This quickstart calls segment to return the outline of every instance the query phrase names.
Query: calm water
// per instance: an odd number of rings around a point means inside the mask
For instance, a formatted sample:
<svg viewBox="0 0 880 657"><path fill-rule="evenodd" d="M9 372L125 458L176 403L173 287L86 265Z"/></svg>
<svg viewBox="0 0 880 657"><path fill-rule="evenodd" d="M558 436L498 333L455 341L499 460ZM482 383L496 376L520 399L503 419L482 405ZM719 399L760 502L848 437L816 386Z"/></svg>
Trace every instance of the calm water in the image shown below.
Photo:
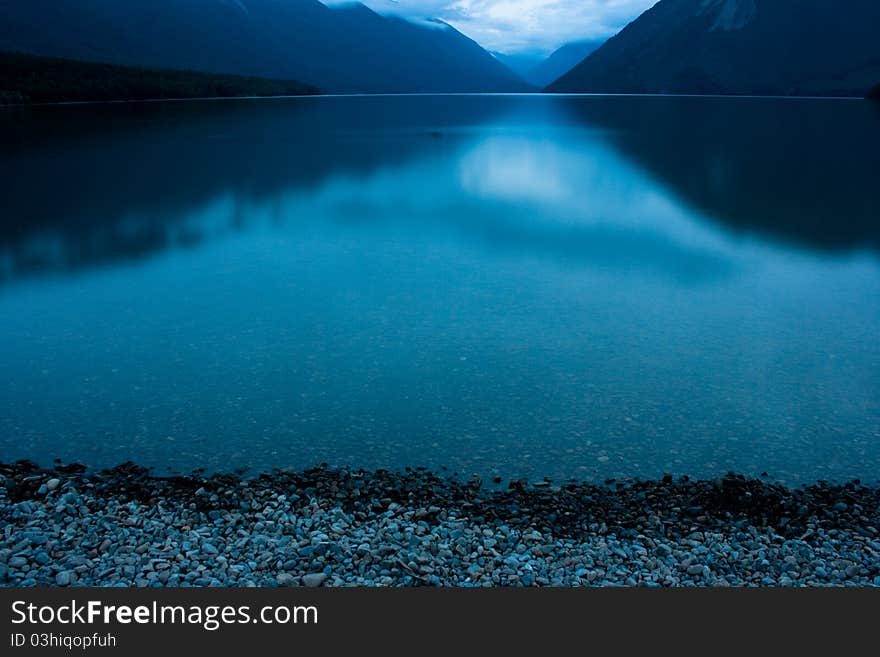
<svg viewBox="0 0 880 657"><path fill-rule="evenodd" d="M297 467L323 462L369 467L443 466L463 474L591 478L676 472L708 477L731 469L793 482L857 477L876 482L880 469L880 109L865 102L749 99L501 97L297 98L293 99L0 110L0 459L77 460L101 467L130 459L165 470Z"/></svg>

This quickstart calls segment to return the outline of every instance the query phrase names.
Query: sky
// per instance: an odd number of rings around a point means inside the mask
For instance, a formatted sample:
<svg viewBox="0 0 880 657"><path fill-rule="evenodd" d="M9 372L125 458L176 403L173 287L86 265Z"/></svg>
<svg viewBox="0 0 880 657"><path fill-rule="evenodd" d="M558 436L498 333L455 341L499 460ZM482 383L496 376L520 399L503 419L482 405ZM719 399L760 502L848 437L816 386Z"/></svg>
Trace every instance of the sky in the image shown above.
<svg viewBox="0 0 880 657"><path fill-rule="evenodd" d="M413 19L421 19L430 17L442 19L489 50L510 54L526 53L547 54L567 42L583 39L597 39L610 37L658 0L360 0L377 12L401 15ZM343 0L324 0L329 5Z"/></svg>

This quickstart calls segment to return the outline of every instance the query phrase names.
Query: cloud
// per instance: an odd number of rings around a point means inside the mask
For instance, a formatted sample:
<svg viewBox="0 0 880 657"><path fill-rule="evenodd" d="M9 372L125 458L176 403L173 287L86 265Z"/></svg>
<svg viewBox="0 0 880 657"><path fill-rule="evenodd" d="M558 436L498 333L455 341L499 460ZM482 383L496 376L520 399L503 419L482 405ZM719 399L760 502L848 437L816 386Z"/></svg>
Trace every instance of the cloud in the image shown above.
<svg viewBox="0 0 880 657"><path fill-rule="evenodd" d="M511 54L529 52L548 53L566 42L582 39L606 38L616 33L635 17L654 4L658 0L363 0L364 4L381 13L395 14L414 19L434 17L444 20L488 49ZM329 5L339 0L325 0Z"/></svg>

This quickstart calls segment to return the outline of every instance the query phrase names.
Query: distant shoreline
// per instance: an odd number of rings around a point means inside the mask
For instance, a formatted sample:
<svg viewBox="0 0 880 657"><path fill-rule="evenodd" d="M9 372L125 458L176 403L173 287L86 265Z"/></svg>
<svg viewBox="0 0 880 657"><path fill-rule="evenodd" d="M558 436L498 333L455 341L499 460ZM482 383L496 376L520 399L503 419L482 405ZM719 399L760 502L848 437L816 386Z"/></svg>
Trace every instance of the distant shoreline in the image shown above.
<svg viewBox="0 0 880 657"><path fill-rule="evenodd" d="M365 93L327 93L311 85L296 81L227 74L170 69L156 69L32 55L15 52L0 52L0 107L32 107L98 104L127 104L143 102L244 100L265 99L360 97L455 96L647 97L835 100L861 99L857 96L829 96L725 94L601 93L550 93L542 90L514 92L387 92Z"/></svg>
<svg viewBox="0 0 880 657"><path fill-rule="evenodd" d="M219 97L266 97L308 95L318 93L318 88L297 81L270 79L258 77L183 70L155 69L31 55L13 52L0 52L0 106L23 106L104 102L132 102Z"/></svg>
<svg viewBox="0 0 880 657"><path fill-rule="evenodd" d="M665 94L565 93L523 92L424 92L402 93L315 93L267 95L214 96L202 96L167 98L131 98L108 100L81 100L22 103L0 103L0 108L55 107L71 106L177 102L193 102L259 100L342 98L454 96L495 97L539 97L588 98L597 97L666 98L784 100L863 101L867 98L856 96L805 96L763 95L707 94Z"/></svg>

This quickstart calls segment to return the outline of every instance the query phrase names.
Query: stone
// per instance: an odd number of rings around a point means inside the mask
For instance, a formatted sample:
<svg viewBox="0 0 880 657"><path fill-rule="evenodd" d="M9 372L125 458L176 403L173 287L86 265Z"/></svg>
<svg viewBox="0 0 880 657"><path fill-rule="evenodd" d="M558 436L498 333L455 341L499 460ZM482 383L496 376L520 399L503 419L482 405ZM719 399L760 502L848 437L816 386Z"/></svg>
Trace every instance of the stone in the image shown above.
<svg viewBox="0 0 880 657"><path fill-rule="evenodd" d="M322 572L320 573L313 573L307 574L302 576L302 582L304 586L312 588L318 587L322 585L327 578L327 574Z"/></svg>
<svg viewBox="0 0 880 657"><path fill-rule="evenodd" d="M662 558L666 558L672 554L672 549L667 545L662 543L658 543L655 549L658 556Z"/></svg>
<svg viewBox="0 0 880 657"><path fill-rule="evenodd" d="M162 479L133 468L85 474L68 473L50 488L49 473L34 473L33 466L5 465L0 492L0 584L15 586L344 586L424 585L477 587L514 585L689 586L879 585L876 490L855 483L844 488L821 484L797 493L756 480L724 478L719 482L681 480L607 483L601 490L587 482L537 487L512 482L508 491L463 488L431 473L376 473L324 468L242 479L231 476ZM759 504L793 509L786 520L768 528L740 509L750 490L759 492ZM829 520L829 509L845 503L848 512ZM145 495L132 500L133 487ZM39 485L45 486L46 495L35 495ZM608 513L593 514L595 504ZM196 500L190 491L203 488ZM426 495L435 503L425 508Z"/></svg>

